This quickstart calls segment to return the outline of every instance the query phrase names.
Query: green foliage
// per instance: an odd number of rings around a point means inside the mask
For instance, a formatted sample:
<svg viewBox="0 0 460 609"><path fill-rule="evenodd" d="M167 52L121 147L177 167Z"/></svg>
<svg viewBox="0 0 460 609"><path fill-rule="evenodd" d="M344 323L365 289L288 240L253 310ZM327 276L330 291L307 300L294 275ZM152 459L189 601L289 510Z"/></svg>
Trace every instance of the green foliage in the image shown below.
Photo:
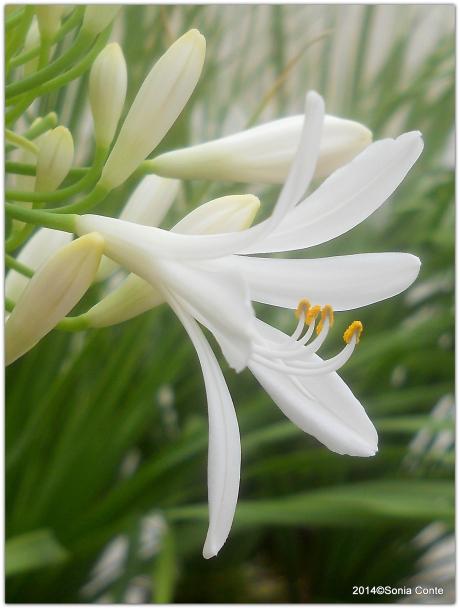
<svg viewBox="0 0 460 609"><path fill-rule="evenodd" d="M207 562L200 556L207 520L206 495L207 419L201 371L185 333L169 310L159 309L116 327L70 335L56 330L7 370L6 440L7 596L9 602L59 603L130 600L134 589L147 602L353 602L352 585L400 585L416 572L421 551L412 541L431 522L443 522L450 531L453 526L453 456L451 443L435 445L441 434L452 433L451 410L432 412L437 402L453 393L453 340L454 178L452 165L445 160L453 128L454 96L454 9L450 6L262 6L173 6L125 5L111 37L119 37L129 68L128 102L154 60L180 33L197 26L207 38L207 58L202 81L182 116L160 146L159 152L241 129L259 112L257 122L301 111L305 90L315 87L325 96L328 111L362 121L380 138L417 128L423 132L425 152L391 202L343 238L315 248L308 256L374 251L408 251L422 258L420 278L407 293L358 312L366 330L358 350L342 373L375 422L381 440L377 457L363 459L334 455L287 422L246 371L237 377L225 371L237 410L243 445L241 498L230 538L219 557ZM236 191L261 194L266 214L279 189L194 181L186 184L169 224L206 199ZM88 82L84 76L72 85L39 99L43 113L56 110L76 135L77 146L85 146L77 128L85 119L84 94ZM120 567L104 580L94 571L97 560L114 539L125 545ZM117 213L136 183L135 177L101 205L101 213ZM293 325L290 313L271 312L271 320L287 330ZM330 349L341 330L357 313L338 314ZM296 60L272 95L259 105L294 56ZM359 597L359 601L394 602L397 598ZM435 23L430 40L422 37L428 23ZM376 58L375 47L383 34L386 40ZM7 16L10 23L19 22L19 10ZM145 530L154 538L146 549ZM88 303L104 288L95 287Z"/></svg>

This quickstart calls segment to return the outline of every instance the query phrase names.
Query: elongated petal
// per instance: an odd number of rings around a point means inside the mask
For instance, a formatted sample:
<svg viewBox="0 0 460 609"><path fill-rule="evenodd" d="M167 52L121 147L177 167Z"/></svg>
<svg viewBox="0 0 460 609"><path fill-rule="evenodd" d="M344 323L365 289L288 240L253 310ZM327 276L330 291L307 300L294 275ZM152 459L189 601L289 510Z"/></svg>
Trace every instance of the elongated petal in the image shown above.
<svg viewBox="0 0 460 609"><path fill-rule="evenodd" d="M224 378L211 348L194 320L173 301L173 307L194 345L201 364L206 390L208 405L209 430L208 465L208 482L209 526L203 550L204 559L216 556L228 537L234 517L238 496L240 475L241 453L239 430L233 403Z"/></svg>
<svg viewBox="0 0 460 609"><path fill-rule="evenodd" d="M343 234L364 220L384 203L402 181L423 150L423 142L419 132L411 132L402 135L395 140L390 139L378 141L371 145L346 166L338 170L331 176L311 195L296 207L278 226L273 232L245 249L245 253L288 251L310 247L327 241Z"/></svg>
<svg viewBox="0 0 460 609"><path fill-rule="evenodd" d="M175 295L187 312L212 332L218 342L229 365L239 372L245 367L252 352L252 335L255 318L249 297L247 286L234 266L230 257L216 260L197 263L187 263L163 260L157 260L143 270L143 278L161 290L163 285Z"/></svg>
<svg viewBox="0 0 460 609"><path fill-rule="evenodd" d="M13 362L29 350L55 326L78 302L92 283L101 257L104 245L102 237L97 234L89 234L66 245L49 258L39 269L27 285L7 321L5 328L6 351L5 358L7 365Z"/></svg>
<svg viewBox="0 0 460 609"><path fill-rule="evenodd" d="M304 120L304 115L297 115L264 124L220 139L163 154L152 160L152 168L163 176L187 179L222 180L238 182L258 182L274 184L280 184L285 181L297 149ZM372 134L366 127L356 122L326 115L322 134L318 161L315 173L315 178L324 178L349 161L372 142Z"/></svg>
<svg viewBox="0 0 460 609"><path fill-rule="evenodd" d="M25 265L35 271L54 253L72 240L72 234L48 228L40 228L25 245L20 252L17 259ZM27 277L14 270L10 270L6 276L5 285L5 296L16 302L29 281Z"/></svg>
<svg viewBox="0 0 460 609"><path fill-rule="evenodd" d="M251 223L260 204L258 199L251 195L234 195L213 200L195 209L176 225L172 230L177 232L206 233L231 231L244 229ZM144 312L164 302L162 295L158 290L143 279L131 273L120 285L87 312L86 316L89 323L92 327L101 327L123 322ZM109 258L103 257L98 273L103 269L111 269L119 266ZM165 182L176 182L159 178Z"/></svg>
<svg viewBox="0 0 460 609"><path fill-rule="evenodd" d="M324 117L324 100L315 92L311 91L306 95L305 110L305 117L297 150L287 178L279 196L270 220L275 225L297 204L306 191L314 174L319 150Z"/></svg>
<svg viewBox="0 0 460 609"><path fill-rule="evenodd" d="M313 259L281 259L237 256L235 260L249 286L251 296L251 300L272 305L295 309L301 299L307 297L312 303L329 304L336 310L347 310L371 304L396 295L408 288L417 277L420 267L420 260L411 254L399 253L376 253Z"/></svg>
<svg viewBox="0 0 460 609"><path fill-rule="evenodd" d="M160 177L154 175L150 175L143 178L129 198L127 203L120 214L121 219L131 222L149 226L159 226L167 214L177 195L180 185L180 181ZM103 281L118 268L118 264L104 255L98 270L96 281Z"/></svg>
<svg viewBox="0 0 460 609"><path fill-rule="evenodd" d="M313 436L335 453L357 456L373 456L377 450L377 433L365 410L344 382L336 373L300 378L289 376L255 363L251 362L250 367L251 371L284 414L303 431ZM257 329L268 340L286 344L287 337L279 331L258 320ZM319 357L315 355L312 360L320 361Z"/></svg>
<svg viewBox="0 0 460 609"><path fill-rule="evenodd" d="M144 81L128 113L102 174L101 181L108 189L112 189L123 183L160 142L178 117L191 95L198 81L203 66L205 53L205 38L196 30L190 30L175 42L157 62Z"/></svg>

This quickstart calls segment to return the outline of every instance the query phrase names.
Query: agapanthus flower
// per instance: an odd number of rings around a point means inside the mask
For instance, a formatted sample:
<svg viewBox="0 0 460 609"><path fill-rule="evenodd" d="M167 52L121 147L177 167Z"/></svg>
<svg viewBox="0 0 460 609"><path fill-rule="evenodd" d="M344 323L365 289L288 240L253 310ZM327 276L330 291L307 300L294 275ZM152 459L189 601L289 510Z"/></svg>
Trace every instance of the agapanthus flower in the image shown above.
<svg viewBox="0 0 460 609"><path fill-rule="evenodd" d="M362 306L390 297L407 288L416 278L421 262L415 257L404 253L360 254L321 259L282 259L246 255L303 249L332 239L350 230L379 208L398 186L421 153L423 145L420 133L413 132L372 144L346 165L334 173L311 195L304 197L316 167L324 118L323 100L316 93L307 95L306 116L296 156L272 213L268 219L250 228L202 234L184 234L97 215L82 215L76 219L76 232L81 235L96 231L105 239L105 254L142 280L139 291L158 295L151 301L152 307L163 301L168 303L182 323L195 347L202 367L208 401L209 423L208 482L210 521L203 554L207 558L217 554L229 534L237 502L240 472L240 443L238 425L231 397L216 358L199 325L206 327L215 337L229 365L238 371L248 367L285 414L298 426L338 453L365 456L373 455L377 449L377 434L362 406L336 372L352 354L362 330L361 322L354 322L344 333L345 349L330 360L322 360L317 354L333 322L333 310L344 310ZM257 319L251 304L252 300L297 310L300 322L291 337Z"/></svg>

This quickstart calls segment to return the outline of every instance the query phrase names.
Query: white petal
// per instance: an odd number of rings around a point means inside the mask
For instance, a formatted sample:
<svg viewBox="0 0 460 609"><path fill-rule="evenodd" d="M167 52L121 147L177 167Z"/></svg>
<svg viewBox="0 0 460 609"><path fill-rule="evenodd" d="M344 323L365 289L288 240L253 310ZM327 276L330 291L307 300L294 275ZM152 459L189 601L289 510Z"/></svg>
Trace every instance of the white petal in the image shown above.
<svg viewBox="0 0 460 609"><path fill-rule="evenodd" d="M390 139L378 141L371 145L346 166L338 170L331 176L311 195L296 207L278 226L272 233L245 249L245 253L288 251L310 247L330 240L346 232L364 220L377 209L394 191L404 178L423 150L423 142L419 132L411 132L402 135L395 140Z"/></svg>
<svg viewBox="0 0 460 609"><path fill-rule="evenodd" d="M312 303L329 304L336 310L347 310L371 304L396 295L408 288L417 277L420 267L420 260L411 254L401 253L376 253L313 259L285 259L236 256L235 261L249 285L251 300L272 305L295 309L301 299L307 297Z"/></svg>
<svg viewBox="0 0 460 609"><path fill-rule="evenodd" d="M180 181L160 177L154 175L150 175L143 178L138 185L129 198L127 203L120 214L120 219L148 226L159 226L163 220L177 196L180 185ZM104 280L117 269L119 265L105 256L103 256L98 272L96 280L100 281Z"/></svg>
<svg viewBox="0 0 460 609"><path fill-rule="evenodd" d="M151 271L143 276L153 285L157 284L161 291L163 285L174 293L185 309L196 319L212 332L218 342L229 365L239 372L245 367L252 351L251 339L255 319L246 284L234 267L232 259L222 259L198 263L179 263L174 261L156 260L152 265Z"/></svg>
<svg viewBox="0 0 460 609"><path fill-rule="evenodd" d="M211 348L194 320L173 301L173 307L194 345L199 358L205 383L208 405L209 428L208 471L209 526L202 556L209 558L216 556L228 537L232 524L238 497L240 475L241 453L239 430L233 403L224 378Z"/></svg>
<svg viewBox="0 0 460 609"><path fill-rule="evenodd" d="M372 456L377 450L377 432L362 406L339 376L335 373L299 378L291 377L259 364L250 363L251 371L284 414L303 431L313 436L334 452L356 456ZM283 344L288 337L268 324L258 321L257 328L265 338ZM310 399L295 384L300 383L310 395ZM312 361L320 361L319 357L315 355Z"/></svg>
<svg viewBox="0 0 460 609"><path fill-rule="evenodd" d="M319 150L324 117L324 100L316 93L312 91L306 95L305 110L305 117L298 147L293 162L270 219L271 224L275 226L299 201L306 191L314 174Z"/></svg>
<svg viewBox="0 0 460 609"><path fill-rule="evenodd" d="M222 180L241 182L258 182L276 184L282 184L286 179L297 149L304 120L303 114L277 120L216 140L162 154L151 161L152 169L165 176L187 179ZM319 156L315 177L323 178L339 167L349 161L372 141L372 133L360 123L326 115L322 134Z"/></svg>
<svg viewBox="0 0 460 609"><path fill-rule="evenodd" d="M37 270L49 257L66 244L72 240L72 234L48 228L40 228L25 245L21 250L17 258L21 262L33 270ZM28 278L14 270L10 270L6 276L5 287L5 296L16 302L29 281Z"/></svg>

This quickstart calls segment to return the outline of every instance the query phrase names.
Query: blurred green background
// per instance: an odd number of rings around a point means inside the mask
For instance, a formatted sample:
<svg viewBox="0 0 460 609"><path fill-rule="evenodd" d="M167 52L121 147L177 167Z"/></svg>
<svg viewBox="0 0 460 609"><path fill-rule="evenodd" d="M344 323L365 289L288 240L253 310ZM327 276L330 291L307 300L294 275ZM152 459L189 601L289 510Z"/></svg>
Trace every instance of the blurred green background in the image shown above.
<svg viewBox="0 0 460 609"><path fill-rule="evenodd" d="M317 5L124 6L111 33L125 51L129 72L128 102L154 61L174 39L193 26L207 38L207 57L203 77L187 108L159 148L165 150L234 132L247 126L302 111L305 91L312 88L324 95L328 112L363 122L373 130L375 139L419 128L425 138L424 154L388 204L345 236L303 254L309 256L381 251L408 251L421 257L423 265L418 281L403 295L355 312L340 314L324 356L336 351L344 325L359 317L367 330L357 352L340 373L365 406L380 434L380 452L372 459L336 456L288 422L247 371L237 376L223 365L240 421L243 451L240 501L230 538L218 557L206 562L200 555L207 525L206 484L207 418L203 381L193 348L172 312L162 307L116 327L72 335L55 331L7 370L6 447L7 601L12 602L183 602L291 602L394 602L403 596L352 595L354 585L443 585L445 594L430 601L453 601L453 536L454 454L453 445L454 135L454 5ZM55 110L75 136L78 163L87 161L91 125L86 98L87 77L57 93L42 100L41 111ZM266 214L276 197L278 187L198 182L186 182L166 226L203 201L232 192L252 192L260 196ZM133 179L100 206L101 213L118 212L137 183ZM260 308L268 319L287 331L294 325L291 313ZM82 309L99 294L94 287ZM416 596L411 602L427 602L427 597Z"/></svg>

